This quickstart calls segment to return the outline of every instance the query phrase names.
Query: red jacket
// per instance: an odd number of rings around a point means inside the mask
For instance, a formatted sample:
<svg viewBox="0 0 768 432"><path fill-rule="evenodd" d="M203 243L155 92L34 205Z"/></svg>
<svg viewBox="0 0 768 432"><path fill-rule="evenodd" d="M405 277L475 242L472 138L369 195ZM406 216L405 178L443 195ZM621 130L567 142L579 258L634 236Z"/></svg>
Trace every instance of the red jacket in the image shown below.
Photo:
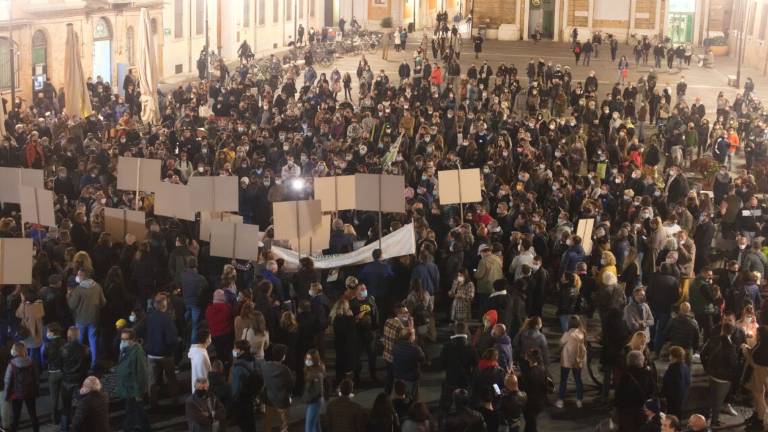
<svg viewBox="0 0 768 432"><path fill-rule="evenodd" d="M218 336L233 332L233 322L234 318L232 309L230 305L226 303L213 303L206 308L205 316L210 332L212 336Z"/></svg>
<svg viewBox="0 0 768 432"><path fill-rule="evenodd" d="M45 165L45 156L44 152L41 147L38 151L37 147L33 142L29 142L25 147L25 151L27 166L29 168L43 168Z"/></svg>

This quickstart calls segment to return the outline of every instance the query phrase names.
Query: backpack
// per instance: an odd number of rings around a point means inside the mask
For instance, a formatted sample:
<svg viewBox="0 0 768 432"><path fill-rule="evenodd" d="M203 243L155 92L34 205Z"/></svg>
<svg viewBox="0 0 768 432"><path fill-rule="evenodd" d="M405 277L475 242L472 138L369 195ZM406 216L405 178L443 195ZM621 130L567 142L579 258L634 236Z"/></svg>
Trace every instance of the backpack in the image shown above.
<svg viewBox="0 0 768 432"><path fill-rule="evenodd" d="M578 54L581 52L581 48L577 46L578 47L575 47L574 51L577 55Z"/></svg>
<svg viewBox="0 0 768 432"><path fill-rule="evenodd" d="M248 374L242 385L242 393L241 398L248 399L255 396L260 394L263 386L264 386L264 381L262 376L260 372L257 368L251 367L249 368L241 366L236 367L242 367L248 371Z"/></svg>
<svg viewBox="0 0 768 432"><path fill-rule="evenodd" d="M12 372L12 383L11 388L5 389L9 392L9 400L11 395L20 393L19 395L26 399L32 398L37 396L35 391L37 383L34 371L35 365L33 364L26 367L19 368L11 362L10 365Z"/></svg>

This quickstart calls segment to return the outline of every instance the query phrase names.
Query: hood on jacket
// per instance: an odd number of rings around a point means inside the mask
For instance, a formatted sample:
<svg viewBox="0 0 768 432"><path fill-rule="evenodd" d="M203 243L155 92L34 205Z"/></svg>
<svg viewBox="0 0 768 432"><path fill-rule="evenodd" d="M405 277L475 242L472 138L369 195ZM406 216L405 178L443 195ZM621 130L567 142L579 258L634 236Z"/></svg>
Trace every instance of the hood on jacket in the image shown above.
<svg viewBox="0 0 768 432"><path fill-rule="evenodd" d="M500 345L510 345L511 347L511 338L506 334L494 338L494 343Z"/></svg>
<svg viewBox="0 0 768 432"><path fill-rule="evenodd" d="M96 285L96 282L92 279L85 279L80 282L79 286L84 288L87 289L92 287Z"/></svg>
<svg viewBox="0 0 768 432"><path fill-rule="evenodd" d="M483 320L488 319L489 323L489 328L494 326L497 322L498 318L498 314L496 310L488 310L483 316Z"/></svg>
<svg viewBox="0 0 768 432"><path fill-rule="evenodd" d="M199 346L194 345L189 348L188 354L188 358L191 359L197 358L207 354L207 349L203 348Z"/></svg>
<svg viewBox="0 0 768 432"><path fill-rule="evenodd" d="M32 365L32 359L29 357L14 357L11 361L11 362L15 367L20 368L28 367Z"/></svg>

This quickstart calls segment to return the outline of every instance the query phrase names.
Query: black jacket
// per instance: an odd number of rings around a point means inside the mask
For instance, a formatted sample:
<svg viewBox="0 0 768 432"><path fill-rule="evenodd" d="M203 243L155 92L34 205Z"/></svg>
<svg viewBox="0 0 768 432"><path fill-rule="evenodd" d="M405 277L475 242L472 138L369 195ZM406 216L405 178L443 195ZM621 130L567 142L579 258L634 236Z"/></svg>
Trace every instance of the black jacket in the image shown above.
<svg viewBox="0 0 768 432"><path fill-rule="evenodd" d="M482 415L478 412L466 407L454 410L445 416L440 428L440 432L486 432L486 425Z"/></svg>
<svg viewBox="0 0 768 432"><path fill-rule="evenodd" d="M740 372L738 357L738 347L732 342L730 337L721 335L717 337L712 337L703 348L701 354L701 360L705 370L711 377L716 379L730 381L736 376L734 375Z"/></svg>
<svg viewBox="0 0 768 432"><path fill-rule="evenodd" d="M699 349L699 330L698 323L690 316L679 314L670 321L665 331L665 339L673 345L679 346L685 349L693 349L694 351Z"/></svg>
<svg viewBox="0 0 768 432"><path fill-rule="evenodd" d="M646 291L646 297L649 305L654 313L659 313L670 314L673 306L679 298L679 279L673 275L658 272L650 275L648 279L648 283Z"/></svg>
<svg viewBox="0 0 768 432"><path fill-rule="evenodd" d="M77 432L110 431L109 416L109 401L107 396L101 391L91 391L81 397L76 407L72 422L72 431Z"/></svg>
<svg viewBox="0 0 768 432"><path fill-rule="evenodd" d="M467 388L471 384L473 371L478 360L478 357L476 352L469 342L467 337L454 337L444 344L440 356L442 365L446 372L445 377L445 382L448 387L453 388Z"/></svg>
<svg viewBox="0 0 768 432"><path fill-rule="evenodd" d="M87 376L87 372L90 366L90 356L87 348L78 341L73 341L65 344L62 349L62 360L63 382L66 385L80 386L83 381Z"/></svg>
<svg viewBox="0 0 768 432"><path fill-rule="evenodd" d="M63 348L66 342L66 339L61 337L56 337L45 344L45 348L44 353L46 362L48 366L48 371L63 371Z"/></svg>
<svg viewBox="0 0 768 432"><path fill-rule="evenodd" d="M622 376L615 391L615 404L618 409L641 409L646 400L655 395L655 380L649 368L629 368Z"/></svg>

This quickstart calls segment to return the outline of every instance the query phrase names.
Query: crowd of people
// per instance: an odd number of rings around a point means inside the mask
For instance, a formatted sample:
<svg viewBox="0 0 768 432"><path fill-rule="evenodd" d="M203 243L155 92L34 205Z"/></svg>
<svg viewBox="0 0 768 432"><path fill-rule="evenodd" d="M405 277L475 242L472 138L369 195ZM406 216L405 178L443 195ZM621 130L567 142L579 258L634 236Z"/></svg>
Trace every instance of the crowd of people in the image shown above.
<svg viewBox="0 0 768 432"><path fill-rule="evenodd" d="M768 305L761 300L768 263L764 247L767 213L751 168L765 156L766 114L752 87L734 100L690 101L684 79L674 88L663 86L653 70L632 83L625 75L606 88L593 71L581 81L565 66L530 59L523 76L514 65L471 65L462 76L456 52L438 47L431 62L424 46L398 70L399 82L361 58L356 92L349 73L302 77L296 67L274 68L268 77L257 74L248 52L232 72L181 87L161 98L161 123L147 126L139 121L140 106L116 95L102 78L90 87L94 112L83 120L16 101L7 107L6 135L0 141L0 166L45 169L47 187L54 191L57 227L22 224L17 205L4 205L0 236L34 238L33 285L3 286L0 328L0 367L4 372L0 409L2 426L16 432L25 406L35 432L41 376L48 382L52 419L63 430L109 430L109 397L125 401L123 430L150 430L147 411L182 403L181 369L189 369L191 395L183 401L190 431L222 430L229 424L246 431L289 428L288 408L303 401L306 431L536 431L539 414L552 402L559 411L569 406L569 377L574 376L576 408L584 407L583 370L600 367L603 380L598 404L613 408L612 423L621 431L677 431L687 419L689 430L706 431L749 388L754 412L747 425L753 431L767 425L765 391L768 370ZM384 214L381 228L376 213L350 210L334 213L328 254L342 254L413 222L417 253L393 258L376 248L368 265L319 271L308 256L293 270L273 253L272 202L312 198L312 178L355 173L382 173L405 176L405 214ZM163 181L185 185L191 176L238 176L239 210L245 221L265 228L264 248L256 262L212 257L208 241L198 240L198 224L153 215L153 195L116 189L117 156L161 159ZM481 169L483 201L463 206L441 205L437 171L460 168ZM104 229L105 207L147 211L146 231L115 238ZM694 412L687 406L694 358L703 365L709 383L706 410ZM717 163L710 194L687 179L694 155ZM422 373L436 369L444 371L438 407L431 407L419 397ZM355 401L355 388L383 388L370 408ZM585 239L576 230L581 219L595 220ZM112 372L114 388L102 389L100 378ZM447 340L437 332L448 322L452 333ZM552 364L560 364L559 381L551 377ZM438 356L427 355L438 340L442 345ZM137 100L135 80L124 87ZM306 188L291 187L295 178L304 178ZM735 162L744 153L746 169Z"/></svg>

